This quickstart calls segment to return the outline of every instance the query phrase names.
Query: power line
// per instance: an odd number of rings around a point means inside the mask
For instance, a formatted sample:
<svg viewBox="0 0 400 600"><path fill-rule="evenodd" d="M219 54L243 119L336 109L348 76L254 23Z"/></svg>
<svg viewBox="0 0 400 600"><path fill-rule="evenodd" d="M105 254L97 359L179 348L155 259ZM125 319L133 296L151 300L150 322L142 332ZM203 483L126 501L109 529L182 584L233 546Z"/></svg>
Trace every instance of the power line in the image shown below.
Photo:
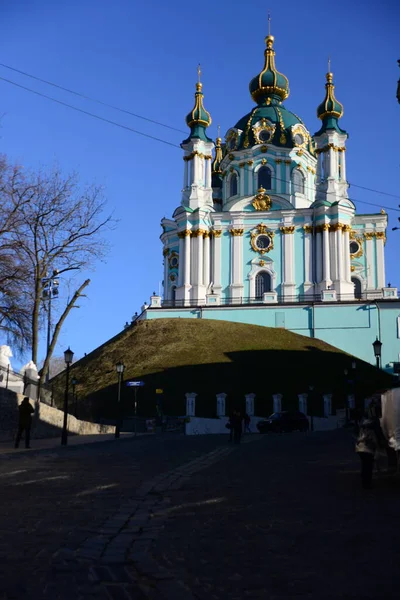
<svg viewBox="0 0 400 600"><path fill-rule="evenodd" d="M150 135L114 121L100 116L62 101L22 85L0 76L0 80L4 81L24 90L34 94L81 113L104 122L118 127L145 137L176 148L181 149L179 145L173 143L158 137ZM391 211L400 212L400 210L396 208L386 206L379 203L373 203L361 200L346 198L351 201L377 207L384 208ZM287 183L291 180L282 179L275 177L276 181ZM350 185L371 191L375 191L368 188L364 188L361 186L357 186L354 184L350 184ZM326 195L332 195L336 196L335 192L327 192ZM312 187L305 185L305 189L315 190ZM251 170L245 167L248 172L253 173ZM384 192L377 192L382 193L387 194Z"/></svg>
<svg viewBox="0 0 400 600"><path fill-rule="evenodd" d="M78 92L54 83L31 74L0 62L0 66L8 69L40 82L44 83L51 86L87 100L91 101L112 109L146 121L181 133L188 133L185 131L155 120L124 109Z"/></svg>
<svg viewBox="0 0 400 600"><path fill-rule="evenodd" d="M37 91L2 77L0 77L0 80L4 81L13 85L20 88L45 98L81 113L92 117L102 121L132 132L137 134L160 142L180 149L180 146L171 142L162 139L139 131L128 126L123 125L119 123L74 106Z"/></svg>

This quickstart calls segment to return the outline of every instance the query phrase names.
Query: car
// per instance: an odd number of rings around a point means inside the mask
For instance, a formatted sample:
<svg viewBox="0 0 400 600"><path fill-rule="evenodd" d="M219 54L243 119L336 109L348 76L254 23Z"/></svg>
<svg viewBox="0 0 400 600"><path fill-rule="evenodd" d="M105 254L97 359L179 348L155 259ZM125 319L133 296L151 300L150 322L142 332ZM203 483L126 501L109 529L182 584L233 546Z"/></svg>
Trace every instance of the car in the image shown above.
<svg viewBox="0 0 400 600"><path fill-rule="evenodd" d="M285 432L300 431L305 432L309 430L309 422L306 415L298 411L283 411L274 413L264 420L262 420L257 423L257 427L260 433L277 432Z"/></svg>

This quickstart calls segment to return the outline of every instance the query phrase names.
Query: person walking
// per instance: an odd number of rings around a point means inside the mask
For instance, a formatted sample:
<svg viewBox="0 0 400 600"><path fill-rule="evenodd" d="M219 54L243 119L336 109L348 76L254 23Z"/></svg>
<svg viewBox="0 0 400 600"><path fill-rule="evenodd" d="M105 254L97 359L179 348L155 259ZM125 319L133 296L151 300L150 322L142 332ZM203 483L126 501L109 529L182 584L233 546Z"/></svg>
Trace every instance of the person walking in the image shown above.
<svg viewBox="0 0 400 600"><path fill-rule="evenodd" d="M15 448L18 448L23 432L25 432L25 447L30 449L30 432L32 420L32 415L34 412L34 408L30 403L28 397L24 397L23 401L21 403L18 408L19 410L19 414L18 429L15 444Z"/></svg>
<svg viewBox="0 0 400 600"><path fill-rule="evenodd" d="M242 433L242 423L243 419L239 411L235 410L232 417L233 439L234 443L239 444L240 444Z"/></svg>
<svg viewBox="0 0 400 600"><path fill-rule="evenodd" d="M387 441L382 431L378 417L373 415L369 411L361 421L359 425L359 429L356 444L356 452L359 456L361 461L361 478L363 489L369 489L372 487L372 478L375 454L381 450L386 449L387 445Z"/></svg>

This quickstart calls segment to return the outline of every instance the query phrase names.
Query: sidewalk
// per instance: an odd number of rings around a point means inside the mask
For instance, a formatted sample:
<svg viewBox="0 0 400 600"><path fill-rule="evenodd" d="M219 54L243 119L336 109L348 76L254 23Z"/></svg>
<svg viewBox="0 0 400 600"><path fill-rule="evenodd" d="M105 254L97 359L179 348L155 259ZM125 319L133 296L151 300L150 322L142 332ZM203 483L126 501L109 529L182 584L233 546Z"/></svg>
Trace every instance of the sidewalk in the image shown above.
<svg viewBox="0 0 400 600"><path fill-rule="evenodd" d="M24 447L24 439L21 440L20 447L17 449L14 448L14 441L12 440L4 442L0 442L0 456L10 454L30 453L37 450L54 449L62 448L61 443L61 431L60 436L56 437L39 439L31 439L31 446L29 450ZM90 435L68 435L68 446L73 446L111 441L115 439L114 434L94 434ZM134 433L130 432L122 432L120 435L120 439L135 437ZM136 435L139 437L155 434L147 433L140 433Z"/></svg>

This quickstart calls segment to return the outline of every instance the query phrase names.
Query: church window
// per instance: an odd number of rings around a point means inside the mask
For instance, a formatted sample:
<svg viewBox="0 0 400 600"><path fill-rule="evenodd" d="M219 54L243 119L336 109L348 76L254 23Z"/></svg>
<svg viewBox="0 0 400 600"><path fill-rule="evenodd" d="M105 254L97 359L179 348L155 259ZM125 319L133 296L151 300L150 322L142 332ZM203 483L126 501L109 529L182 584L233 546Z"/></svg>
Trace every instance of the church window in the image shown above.
<svg viewBox="0 0 400 600"><path fill-rule="evenodd" d="M304 179L303 175L300 171L299 169L295 169L292 176L293 190L294 193L299 193L304 194Z"/></svg>
<svg viewBox="0 0 400 600"><path fill-rule="evenodd" d="M255 281L255 291L257 299L262 299L264 293L270 292L272 288L271 281L271 275L266 272L261 272L257 274Z"/></svg>
<svg viewBox="0 0 400 600"><path fill-rule="evenodd" d="M270 246L271 242L270 236L263 234L257 236L256 241L256 245L259 250L265 250Z"/></svg>
<svg viewBox="0 0 400 600"><path fill-rule="evenodd" d="M259 132L258 137L261 143L262 142L267 142L270 140L272 133L269 129L263 129Z"/></svg>
<svg viewBox="0 0 400 600"><path fill-rule="evenodd" d="M230 179L229 188L229 197L236 196L238 193L238 178L236 173L233 173Z"/></svg>
<svg viewBox="0 0 400 600"><path fill-rule="evenodd" d="M172 255L170 259L170 266L171 268L175 268L177 267L179 263L178 256L176 255Z"/></svg>
<svg viewBox="0 0 400 600"><path fill-rule="evenodd" d="M361 282L359 278L353 277L352 276L351 280L354 286L354 295L356 299L361 299L362 297L362 291Z"/></svg>
<svg viewBox="0 0 400 600"><path fill-rule="evenodd" d="M258 171L258 188L262 187L267 190L270 190L272 187L272 176L271 169L267 167L263 166Z"/></svg>

